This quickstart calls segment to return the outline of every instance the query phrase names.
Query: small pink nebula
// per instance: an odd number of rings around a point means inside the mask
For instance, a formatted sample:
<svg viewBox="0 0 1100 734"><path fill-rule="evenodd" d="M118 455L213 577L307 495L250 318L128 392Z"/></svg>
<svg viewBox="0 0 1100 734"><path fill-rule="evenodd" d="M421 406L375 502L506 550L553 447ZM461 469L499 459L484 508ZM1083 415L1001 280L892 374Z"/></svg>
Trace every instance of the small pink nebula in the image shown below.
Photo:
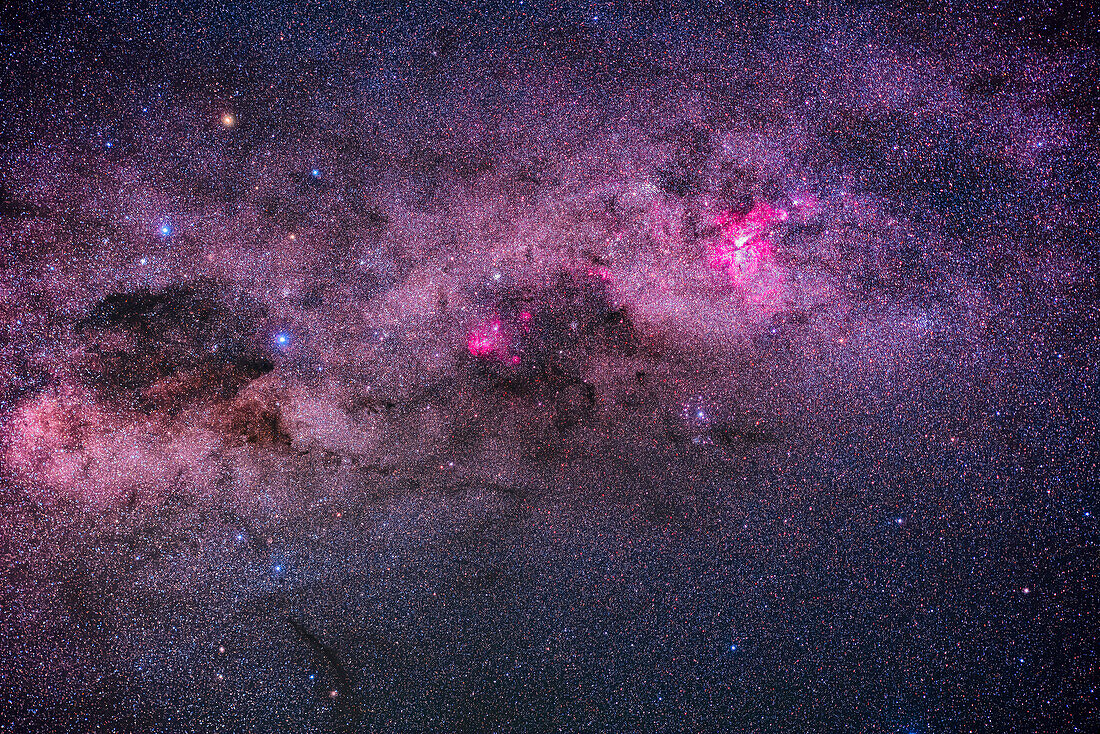
<svg viewBox="0 0 1100 734"><path fill-rule="evenodd" d="M520 364L521 358L512 348L512 341L508 330L498 317L476 327L468 333L466 345L468 350L471 355L479 358L498 361L513 365ZM531 317L530 313L524 312L520 317L524 326L528 324Z"/></svg>
<svg viewBox="0 0 1100 734"><path fill-rule="evenodd" d="M467 339L467 348L471 355L482 357L493 355L504 351L506 344L500 320L493 320L486 325L478 327L469 333Z"/></svg>

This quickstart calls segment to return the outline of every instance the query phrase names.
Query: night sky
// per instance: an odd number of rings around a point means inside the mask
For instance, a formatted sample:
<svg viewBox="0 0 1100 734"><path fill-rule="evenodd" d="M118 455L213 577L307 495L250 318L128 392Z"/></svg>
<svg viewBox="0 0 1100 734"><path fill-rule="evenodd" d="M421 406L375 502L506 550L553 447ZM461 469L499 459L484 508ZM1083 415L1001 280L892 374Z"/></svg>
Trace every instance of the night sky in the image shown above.
<svg viewBox="0 0 1100 734"><path fill-rule="evenodd" d="M421 4L397 10L339 3L5 3L0 28L0 732L91 732L879 732L1100 732L1097 275L1100 184L1100 33L1088 9L1053 4L675 4L658 2Z"/></svg>

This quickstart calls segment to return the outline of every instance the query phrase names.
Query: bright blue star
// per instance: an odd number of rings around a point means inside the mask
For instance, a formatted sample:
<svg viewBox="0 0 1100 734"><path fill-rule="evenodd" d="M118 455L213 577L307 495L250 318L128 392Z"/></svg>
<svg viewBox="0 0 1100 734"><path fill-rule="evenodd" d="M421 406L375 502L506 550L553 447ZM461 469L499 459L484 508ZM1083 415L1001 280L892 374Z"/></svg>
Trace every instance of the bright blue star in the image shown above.
<svg viewBox="0 0 1100 734"><path fill-rule="evenodd" d="M281 332L275 335L275 341L276 345L280 348L285 348L289 346L290 342L290 336L285 332Z"/></svg>
<svg viewBox="0 0 1100 734"><path fill-rule="evenodd" d="M173 229L170 223L165 222L160 226L158 231L162 237L169 237L173 233Z"/></svg>
<svg viewBox="0 0 1100 734"><path fill-rule="evenodd" d="M311 176L316 179L320 178L322 174L320 170L315 168L311 170Z"/></svg>

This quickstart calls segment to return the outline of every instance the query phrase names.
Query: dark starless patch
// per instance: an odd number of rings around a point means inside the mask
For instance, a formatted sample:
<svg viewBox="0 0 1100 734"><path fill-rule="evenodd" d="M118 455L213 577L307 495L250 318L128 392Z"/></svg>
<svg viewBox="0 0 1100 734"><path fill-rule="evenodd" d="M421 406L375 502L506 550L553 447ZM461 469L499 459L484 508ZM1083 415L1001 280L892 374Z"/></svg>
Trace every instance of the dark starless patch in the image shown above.
<svg viewBox="0 0 1100 734"><path fill-rule="evenodd" d="M44 368L33 363L25 353L17 352L9 355L10 350L7 344L0 344L0 371L0 415L37 393L49 384L49 374ZM4 336L0 336L1 343Z"/></svg>
<svg viewBox="0 0 1100 734"><path fill-rule="evenodd" d="M17 219L24 218L41 218L49 216L50 210L46 207L15 199L6 188L0 186L0 217Z"/></svg>
<svg viewBox="0 0 1100 734"><path fill-rule="evenodd" d="M273 356L265 345L266 308L246 296L232 293L211 283L172 286L160 291L143 290L109 295L95 305L77 327L82 344L82 354L77 367L79 377L104 403L141 411L166 410L172 413L187 404L208 399L226 400L234 397L244 384L274 369Z"/></svg>
<svg viewBox="0 0 1100 734"><path fill-rule="evenodd" d="M237 399L224 413L221 428L232 436L240 437L242 442L263 447L289 447L292 442L292 437L277 405L256 399Z"/></svg>

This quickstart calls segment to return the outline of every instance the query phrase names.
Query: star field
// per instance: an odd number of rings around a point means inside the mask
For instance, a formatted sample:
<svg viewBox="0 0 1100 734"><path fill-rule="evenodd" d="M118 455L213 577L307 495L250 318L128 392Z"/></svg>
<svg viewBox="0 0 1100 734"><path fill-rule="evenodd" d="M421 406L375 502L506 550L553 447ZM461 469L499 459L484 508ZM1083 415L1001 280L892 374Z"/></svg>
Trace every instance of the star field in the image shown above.
<svg viewBox="0 0 1100 734"><path fill-rule="evenodd" d="M365 4L18 4L1 12L0 32L0 732L1086 732L1097 731L1097 426L1098 32L1087 10L1036 4L1009 5L556 3L413 4L392 12Z"/></svg>

